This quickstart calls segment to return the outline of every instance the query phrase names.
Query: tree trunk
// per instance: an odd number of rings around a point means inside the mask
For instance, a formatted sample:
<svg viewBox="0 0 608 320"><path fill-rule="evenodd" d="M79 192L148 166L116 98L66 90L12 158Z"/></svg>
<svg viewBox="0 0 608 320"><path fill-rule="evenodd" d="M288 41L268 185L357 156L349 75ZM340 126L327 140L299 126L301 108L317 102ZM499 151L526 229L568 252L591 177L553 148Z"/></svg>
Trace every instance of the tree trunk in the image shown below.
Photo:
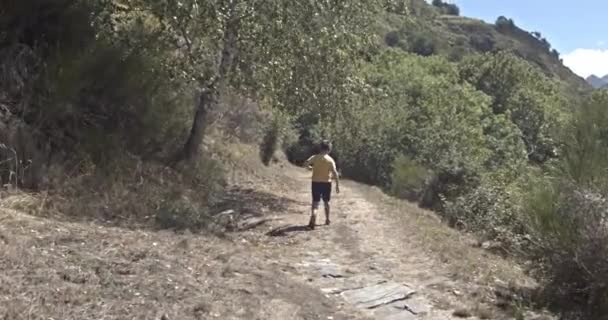
<svg viewBox="0 0 608 320"><path fill-rule="evenodd" d="M226 23L223 38L223 44L221 52L219 54L220 62L218 66L217 73L213 80L202 89L192 127L189 137L177 161L190 160L199 154L201 145L204 138L209 113L217 106L220 93L224 90L230 69L233 65L233 62L236 54L239 28L240 24L239 19L234 18L235 10L238 1L233 1L229 10L230 16Z"/></svg>
<svg viewBox="0 0 608 320"><path fill-rule="evenodd" d="M214 90L203 90L200 95L192 127L188 138L178 159L178 161L194 159L200 152L200 147L203 141L208 122L208 113L217 105L217 92Z"/></svg>

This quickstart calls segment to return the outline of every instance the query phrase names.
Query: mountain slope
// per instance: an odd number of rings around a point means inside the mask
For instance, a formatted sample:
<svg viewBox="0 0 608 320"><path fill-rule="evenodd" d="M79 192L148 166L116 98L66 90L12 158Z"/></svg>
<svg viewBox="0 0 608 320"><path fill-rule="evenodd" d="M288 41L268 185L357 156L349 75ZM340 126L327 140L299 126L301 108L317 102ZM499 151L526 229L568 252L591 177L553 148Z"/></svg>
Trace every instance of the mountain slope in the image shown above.
<svg viewBox="0 0 608 320"><path fill-rule="evenodd" d="M604 80L604 79L599 77L595 75L590 75L586 80L589 84L595 88L599 88L604 86L608 84L608 81Z"/></svg>
<svg viewBox="0 0 608 320"><path fill-rule="evenodd" d="M601 78L595 75L590 75L586 80L589 84L595 88L608 88L608 75L605 76Z"/></svg>
<svg viewBox="0 0 608 320"><path fill-rule="evenodd" d="M422 0L408 0L410 16L405 19L392 15L387 16L387 22L383 25L385 33L385 41L387 45L401 48L405 50L423 55L430 55L437 54L447 56L450 60L457 61L470 54L500 51L510 51L538 67L548 76L558 81L570 96L576 96L586 92L591 88L585 80L577 75L564 65L558 53L539 32L529 32L517 27L513 20L502 17L498 18L496 24L490 24L481 20L458 16L442 14L440 8L435 7Z"/></svg>

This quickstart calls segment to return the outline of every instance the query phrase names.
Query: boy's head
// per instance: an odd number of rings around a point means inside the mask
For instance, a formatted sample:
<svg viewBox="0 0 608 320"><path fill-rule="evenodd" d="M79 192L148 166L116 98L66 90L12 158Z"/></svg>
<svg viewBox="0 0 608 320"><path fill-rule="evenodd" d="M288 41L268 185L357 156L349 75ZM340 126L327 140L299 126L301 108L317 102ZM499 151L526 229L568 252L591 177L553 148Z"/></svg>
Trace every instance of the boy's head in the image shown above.
<svg viewBox="0 0 608 320"><path fill-rule="evenodd" d="M330 153L331 151L331 143L327 140L323 140L320 144L320 152L323 153Z"/></svg>

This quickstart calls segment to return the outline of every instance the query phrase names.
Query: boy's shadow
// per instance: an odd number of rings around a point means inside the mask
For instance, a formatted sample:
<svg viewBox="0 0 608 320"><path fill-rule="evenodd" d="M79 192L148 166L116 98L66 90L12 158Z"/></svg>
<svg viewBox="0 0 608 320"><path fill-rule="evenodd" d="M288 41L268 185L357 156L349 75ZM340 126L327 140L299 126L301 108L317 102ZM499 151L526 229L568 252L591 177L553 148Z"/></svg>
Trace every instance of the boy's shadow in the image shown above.
<svg viewBox="0 0 608 320"><path fill-rule="evenodd" d="M308 225L286 225L288 226L284 226L276 228L266 233L267 236L276 237L280 237L289 235L291 233L303 232L312 231L309 227Z"/></svg>

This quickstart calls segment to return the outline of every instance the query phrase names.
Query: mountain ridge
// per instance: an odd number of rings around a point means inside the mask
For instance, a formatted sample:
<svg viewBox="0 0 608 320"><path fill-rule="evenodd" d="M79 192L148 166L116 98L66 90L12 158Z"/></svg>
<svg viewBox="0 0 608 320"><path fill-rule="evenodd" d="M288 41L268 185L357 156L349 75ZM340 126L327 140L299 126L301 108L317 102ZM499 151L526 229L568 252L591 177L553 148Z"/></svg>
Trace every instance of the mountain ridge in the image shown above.
<svg viewBox="0 0 608 320"><path fill-rule="evenodd" d="M586 78L586 80L589 84L595 88L608 88L608 74L602 77L593 74Z"/></svg>
<svg viewBox="0 0 608 320"><path fill-rule="evenodd" d="M425 0L407 0L409 17L404 21L394 16L388 16L383 26L386 45L393 47L398 47L410 52L425 56L434 55L442 55L453 61L458 61L471 54L476 54L503 51L508 51L537 67L547 76L557 81L564 92L575 100L593 88L583 78L564 65L559 52L553 48L549 42L539 31L527 31L516 25L515 21L503 16L498 17L495 23L489 23L480 19L463 16L458 13L450 14L441 8L433 5Z"/></svg>

